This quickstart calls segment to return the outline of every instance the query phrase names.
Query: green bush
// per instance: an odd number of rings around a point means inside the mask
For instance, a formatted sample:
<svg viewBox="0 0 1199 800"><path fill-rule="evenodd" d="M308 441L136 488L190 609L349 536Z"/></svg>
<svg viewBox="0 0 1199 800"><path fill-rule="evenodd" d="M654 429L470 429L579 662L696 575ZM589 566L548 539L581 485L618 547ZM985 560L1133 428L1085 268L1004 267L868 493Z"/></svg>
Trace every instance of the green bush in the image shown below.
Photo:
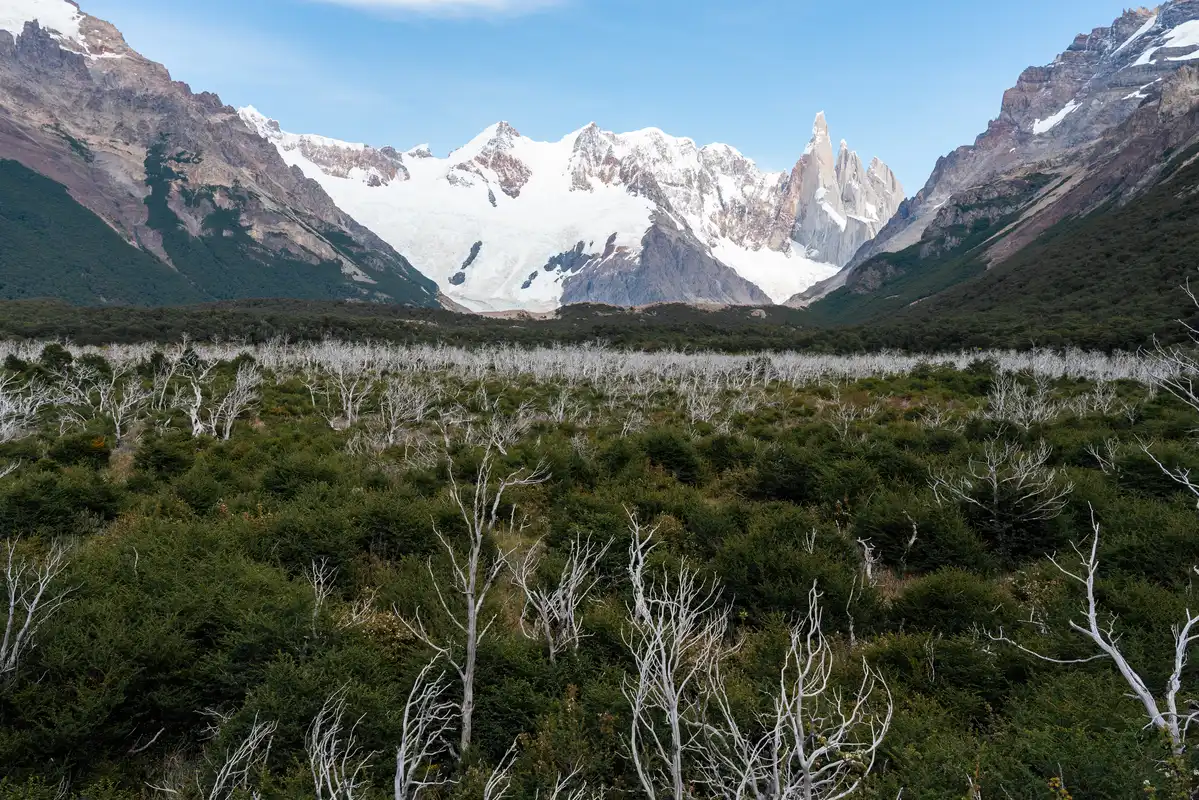
<svg viewBox="0 0 1199 800"><path fill-rule="evenodd" d="M107 464L112 451L111 444L108 437L89 432L84 432L59 438L48 448L47 456L63 466L81 466L98 470Z"/></svg>
<svg viewBox="0 0 1199 800"><path fill-rule="evenodd" d="M903 572L926 573L945 567L955 567L978 572L988 572L997 565L984 544L968 525L955 508L937 504L930 493L915 494L901 491L881 491L870 498L866 504L858 508L854 521L854 535L875 547L884 563Z"/></svg>
<svg viewBox="0 0 1199 800"><path fill-rule="evenodd" d="M699 482L702 472L702 463L695 445L691 438L682 432L670 430L654 430L646 433L642 439L644 449L652 464L669 472L682 483L694 485Z"/></svg>
<svg viewBox="0 0 1199 800"><path fill-rule="evenodd" d="M977 630L997 629L1008 617L1008 608L1012 600L1002 589L974 574L956 568L946 568L915 580L905 587L890 609L892 617L910 629L931 631L951 635Z"/></svg>

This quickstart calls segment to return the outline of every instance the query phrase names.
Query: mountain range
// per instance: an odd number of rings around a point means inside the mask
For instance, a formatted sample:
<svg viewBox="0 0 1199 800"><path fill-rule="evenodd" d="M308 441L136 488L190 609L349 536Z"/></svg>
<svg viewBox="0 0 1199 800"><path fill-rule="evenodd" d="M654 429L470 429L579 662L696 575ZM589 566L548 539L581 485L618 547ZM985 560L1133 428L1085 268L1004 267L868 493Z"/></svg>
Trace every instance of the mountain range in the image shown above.
<svg viewBox="0 0 1199 800"><path fill-rule="evenodd" d="M923 188L910 199L883 161L863 162L844 140L835 148L824 115L817 114L807 145L790 172L766 172L729 144L702 145L652 129L617 134L591 124L552 142L535 141L501 121L444 157L423 146L404 150L296 133L250 106L238 110L172 79L166 68L132 51L114 26L83 13L71 0L4 0L0 5L0 299L59 297L79 304L162 305L263 297L348 300L489 312L550 311L571 304L787 305L803 309L810 324L927 324L952 319L973 325L1022 308L1043 324L1070 326L1080 317L1137 315L1183 279L1192 259L1191 204L1199 180L1199 0L1172 0L1155 9L1130 10L1109 25L1078 36L1050 65L1028 68L1002 98L999 115L975 141L944 156Z"/></svg>
<svg viewBox="0 0 1199 800"><path fill-rule="evenodd" d="M246 107L241 118L277 147L284 160L319 182L338 204L410 258L453 299L474 310L549 310L565 303L590 302L627 306L669 301L745 304L780 302L833 273L881 229L903 200L903 190L889 168L876 158L867 168L843 140L835 157L824 114L817 115L809 145L790 174L764 172L729 144L702 146L653 128L619 135L592 124L551 143L529 140L506 122L495 124L443 159L421 146L406 152L284 132L278 122Z"/></svg>
<svg viewBox="0 0 1199 800"><path fill-rule="evenodd" d="M173 81L165 68L135 53L112 25L87 15L67 0L4 0L0 5L0 276L0 296L11 298L52 295L84 303L164 304L247 297L342 298L436 306L439 289L389 245L338 207L316 183L286 164L275 149L212 93L195 93L185 84Z"/></svg>

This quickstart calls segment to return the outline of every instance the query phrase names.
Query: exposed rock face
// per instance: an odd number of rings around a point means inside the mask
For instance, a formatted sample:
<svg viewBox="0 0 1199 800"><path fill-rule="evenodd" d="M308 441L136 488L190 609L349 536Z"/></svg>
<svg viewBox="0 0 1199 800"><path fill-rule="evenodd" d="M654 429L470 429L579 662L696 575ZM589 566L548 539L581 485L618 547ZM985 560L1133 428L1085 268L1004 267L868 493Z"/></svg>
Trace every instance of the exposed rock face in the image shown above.
<svg viewBox="0 0 1199 800"><path fill-rule="evenodd" d="M496 176L498 184L503 193L512 198L519 197L521 189L528 181L532 174L532 170L513 153L515 140L520 138L519 132L509 124L502 122L497 125L493 136L483 149L472 160L485 170L489 170Z"/></svg>
<svg viewBox="0 0 1199 800"><path fill-rule="evenodd" d="M771 244L778 247L790 240L806 247L809 254L831 263L844 265L861 246L873 238L896 211L904 198L903 188L889 168L876 158L867 169L843 139L835 159L825 117L822 112L816 117L812 140L784 186L784 197L771 237Z"/></svg>
<svg viewBox="0 0 1199 800"><path fill-rule="evenodd" d="M84 14L64 0L45 0L42 13L67 30L43 28L37 21L26 21L20 31L0 30L0 158L11 159L66 186L76 200L99 216L133 244L170 261L162 246L162 228L150 219L151 178L161 179L166 205L192 237L207 235L214 215L235 221L236 231L249 235L261 261L275 254L293 263L339 266L351 295L387 301L396 290L405 302L435 303L438 291L388 245L336 206L319 184L285 164L277 149L246 125L236 112L211 93L194 94L186 84L172 81L166 69L130 49L114 26ZM156 176L147 175L157 151L170 166Z"/></svg>
<svg viewBox="0 0 1199 800"><path fill-rule="evenodd" d="M680 227L668 216L656 215L652 225L642 240L639 253L620 247L606 257L597 259L564 281L563 303L600 303L619 306L632 306L666 302L715 303L738 305L768 305L771 301L763 292L712 257L694 238L690 232Z"/></svg>
<svg viewBox="0 0 1199 800"><path fill-rule="evenodd" d="M289 134L282 131L276 121L269 119L252 107L239 109L239 114L248 125L281 150L295 151L327 173L338 177L359 180L372 186L384 186L395 180L408 181L410 176L402 155L390 147L378 149L362 144L352 144L318 136Z"/></svg>
<svg viewBox="0 0 1199 800"><path fill-rule="evenodd" d="M696 275L639 265L657 278L628 284L651 293L645 297L629 296L632 304L670 300L724 303L731 297L782 299L832 273L896 211L904 193L888 168L876 159L867 168L845 144L834 158L822 114L807 152L791 174L766 172L728 144L701 146L653 128L620 135L591 124L557 142L530 141L505 122L494 125L445 158L403 156L411 180L376 184L344 175L341 161L313 159L288 142L330 140L286 134L271 120L255 124L279 148L285 159L316 179L347 209L422 267L458 301L482 311L549 310L565 302L599 302L578 288L587 284L570 276L593 269L617 247L624 248L623 271L631 269L629 258L643 254L642 242L658 218L666 221L696 253L682 262L706 267L716 261L759 289L751 293ZM466 248L482 237L484 252L472 270L459 269ZM361 146L346 144L349 156L358 157Z"/></svg>
<svg viewBox="0 0 1199 800"><path fill-rule="evenodd" d="M988 259L993 265L1014 252L1063 216L1088 210L1093 202L1135 193L1137 182L1126 176L1114 182L1096 177L1116 169L1114 162L1134 161L1155 175L1154 160L1161 161L1160 150L1147 159L1120 154L1135 137L1143 137L1174 106L1182 115L1190 111L1189 62L1199 57L1199 0L1171 0L1155 10L1141 9L1128 11L1110 25L1081 35L1050 65L1028 68L1003 96L1000 113L972 145L961 147L941 159L921 192L903 204L877 237L859 250L843 272L793 298L790 304L803 306L845 285L857 267L882 252L897 252L924 241L927 228L937 223L946 206L970 206L971 198L990 185L997 195L1019 186L1012 182L1034 174L1053 174L1059 180L1032 197L1018 191L1023 215L1018 224L989 246ZM1150 105L1155 122L1131 121ZM1092 183L1084 201L1078 186Z"/></svg>

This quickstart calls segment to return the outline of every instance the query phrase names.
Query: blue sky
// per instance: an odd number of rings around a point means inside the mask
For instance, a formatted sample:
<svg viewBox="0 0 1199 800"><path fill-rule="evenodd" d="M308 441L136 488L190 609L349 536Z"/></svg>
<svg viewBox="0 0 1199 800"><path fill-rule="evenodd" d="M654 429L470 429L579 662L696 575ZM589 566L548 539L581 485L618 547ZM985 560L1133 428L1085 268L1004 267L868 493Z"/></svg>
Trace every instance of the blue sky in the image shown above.
<svg viewBox="0 0 1199 800"><path fill-rule="evenodd" d="M845 0L835 3L800 0L80 0L84 10L117 24L133 47L167 66L196 90L216 91L230 105L253 104L289 129L404 149L426 142L442 155L500 119L509 121L526 136L554 140L592 121L617 132L653 126L703 142L729 142L768 169L789 169L804 149L816 111L826 111L834 140L844 138L866 159L877 155L893 167L911 195L924 183L938 156L972 140L997 113L1002 94L1025 66L1047 63L1080 32L1111 23L1128 0L1006 0L1000 4L947 0Z"/></svg>

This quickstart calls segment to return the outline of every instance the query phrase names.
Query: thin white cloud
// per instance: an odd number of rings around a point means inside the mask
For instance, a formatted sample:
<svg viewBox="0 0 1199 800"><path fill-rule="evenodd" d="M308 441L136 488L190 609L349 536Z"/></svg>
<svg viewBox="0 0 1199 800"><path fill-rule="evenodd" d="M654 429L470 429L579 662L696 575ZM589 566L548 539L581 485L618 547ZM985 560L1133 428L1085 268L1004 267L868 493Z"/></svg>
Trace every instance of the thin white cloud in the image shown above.
<svg viewBox="0 0 1199 800"><path fill-rule="evenodd" d="M527 13L565 4L566 0L314 0L312 1L351 7L378 13L415 13L427 15L450 16L485 15L503 15Z"/></svg>

